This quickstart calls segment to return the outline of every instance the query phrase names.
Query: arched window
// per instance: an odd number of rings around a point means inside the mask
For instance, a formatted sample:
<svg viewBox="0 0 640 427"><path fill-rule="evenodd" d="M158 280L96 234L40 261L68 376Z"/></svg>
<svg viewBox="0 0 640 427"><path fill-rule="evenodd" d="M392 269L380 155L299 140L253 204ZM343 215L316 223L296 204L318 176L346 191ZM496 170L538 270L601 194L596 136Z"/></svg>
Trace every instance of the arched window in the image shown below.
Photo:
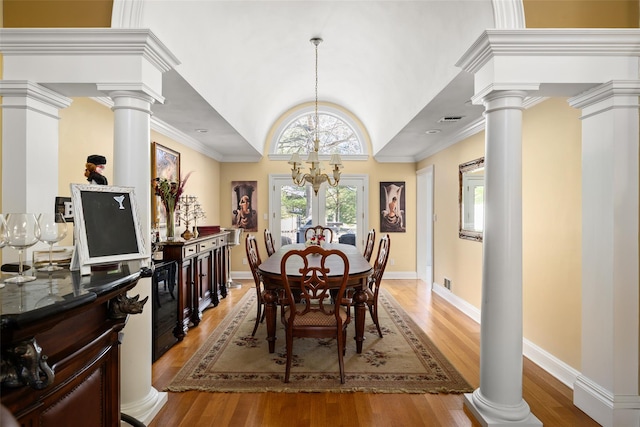
<svg viewBox="0 0 640 427"><path fill-rule="evenodd" d="M357 123L345 113L336 108L324 106L318 110L319 130L319 154L326 156L333 154L340 154L343 158L356 160L367 154L363 135ZM294 153L305 154L312 150L315 137L315 111L313 107L306 107L294 111L287 116L274 134L271 153L277 156L281 155L288 158Z"/></svg>

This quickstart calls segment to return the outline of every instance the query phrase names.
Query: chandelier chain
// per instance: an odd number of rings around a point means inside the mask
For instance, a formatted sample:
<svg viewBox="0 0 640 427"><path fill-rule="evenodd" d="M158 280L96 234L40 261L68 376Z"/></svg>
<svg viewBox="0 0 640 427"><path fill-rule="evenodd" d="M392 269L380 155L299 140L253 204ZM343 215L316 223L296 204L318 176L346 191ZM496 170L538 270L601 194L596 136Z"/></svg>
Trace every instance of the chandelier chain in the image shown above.
<svg viewBox="0 0 640 427"><path fill-rule="evenodd" d="M314 146L317 152L319 148L319 126L318 103L318 43L315 43L315 133L315 137Z"/></svg>
<svg viewBox="0 0 640 427"><path fill-rule="evenodd" d="M309 172L304 174L301 170L302 160L297 152L293 153L289 162L292 166L291 169L293 182L299 186L303 186L307 183L311 184L315 195L317 196L321 185L326 182L330 186L334 187L338 186L340 179L340 170L343 166L339 154L336 153L331 155L331 159L329 163L332 168L332 176L322 172L322 166L319 157L319 125L318 102L318 46L322 39L313 37L310 41L315 45L315 128L314 149L308 156L307 161L310 165Z"/></svg>

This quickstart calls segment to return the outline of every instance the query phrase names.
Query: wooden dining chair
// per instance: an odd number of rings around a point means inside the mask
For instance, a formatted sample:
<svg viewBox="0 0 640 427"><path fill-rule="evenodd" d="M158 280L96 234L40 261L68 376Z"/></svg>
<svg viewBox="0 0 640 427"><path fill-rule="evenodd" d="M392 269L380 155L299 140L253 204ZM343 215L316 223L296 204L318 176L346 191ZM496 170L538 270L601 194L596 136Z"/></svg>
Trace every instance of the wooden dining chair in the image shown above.
<svg viewBox="0 0 640 427"><path fill-rule="evenodd" d="M387 264L390 250L390 238L388 233L380 239L377 256L375 262L372 275L370 278L368 287L365 291L367 295L367 303L371 317L378 331L380 338L384 337L383 336L379 322L378 313L378 303L379 291L381 287L383 275Z"/></svg>
<svg viewBox="0 0 640 427"><path fill-rule="evenodd" d="M262 296L263 286L258 267L261 263L261 259L259 254L257 241L253 235L247 234L245 239L246 247L246 254L254 280L257 297L257 306L256 319L252 334L254 337L260 323L263 322L265 316L264 307L264 302Z"/></svg>
<svg viewBox="0 0 640 427"><path fill-rule="evenodd" d="M325 227L321 225L316 225L316 226L305 229L305 241L311 237L315 235L324 235L327 243L331 243L333 240L333 231L331 228Z"/></svg>
<svg viewBox="0 0 640 427"><path fill-rule="evenodd" d="M346 330L350 320L350 300L345 297L349 268L348 258L343 252L336 250L326 250L319 246L313 245L301 250L291 250L284 255L280 263L281 277L284 287L284 296L280 299L281 307L281 320L286 330L286 348L287 356L284 383L289 382L293 353L293 338L336 338L341 383L345 384L344 365L344 356L346 345ZM342 266L343 275L329 278L330 270L328 263L334 268ZM288 274L288 268L296 271L297 281ZM299 303L295 303L294 290L300 291ZM329 293L333 289L337 289L337 295L334 300Z"/></svg>
<svg viewBox="0 0 640 427"><path fill-rule="evenodd" d="M363 253L364 258L368 261L370 262L371 257L374 249L375 243L375 238L376 234L375 229L371 229L368 233Z"/></svg>
<svg viewBox="0 0 640 427"><path fill-rule="evenodd" d="M269 256L273 255L274 254L276 250L275 249L274 240L272 235L269 229L265 229L264 232L264 237L267 254Z"/></svg>

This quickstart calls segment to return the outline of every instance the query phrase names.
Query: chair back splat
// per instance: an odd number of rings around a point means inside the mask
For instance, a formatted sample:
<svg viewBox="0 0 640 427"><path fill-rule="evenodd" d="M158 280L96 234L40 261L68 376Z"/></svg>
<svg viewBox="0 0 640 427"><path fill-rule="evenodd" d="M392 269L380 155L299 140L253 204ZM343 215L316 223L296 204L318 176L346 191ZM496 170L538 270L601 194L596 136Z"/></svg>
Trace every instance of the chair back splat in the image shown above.
<svg viewBox="0 0 640 427"><path fill-rule="evenodd" d="M284 383L289 382L293 352L293 338L336 338L341 384L345 382L343 358L346 344L346 330L350 320L350 301L345 295L349 269L349 260L343 252L336 250L325 250L321 247L313 245L301 250L293 250L286 253L281 260L281 277L285 293L281 301L281 318L286 330L286 345L287 357ZM294 290L299 290L299 304L294 296ZM332 290L336 290L335 298L332 298Z"/></svg>
<svg viewBox="0 0 640 427"><path fill-rule="evenodd" d="M388 260L390 249L390 239L389 234L385 234L380 240L378 251L373 270L373 274L370 279L369 284L369 288L366 292L368 297L367 303L371 317L377 328L380 337L383 337L378 317L378 298L383 276Z"/></svg>
<svg viewBox="0 0 640 427"><path fill-rule="evenodd" d="M375 244L375 240L376 234L375 229L371 229L368 233L363 253L364 258L368 261L370 262L370 261L373 251Z"/></svg>
<svg viewBox="0 0 640 427"><path fill-rule="evenodd" d="M316 226L305 229L305 240L307 240L311 237L315 235L324 235L326 242L330 243L333 242L333 229L325 227L321 225L316 225Z"/></svg>
<svg viewBox="0 0 640 427"><path fill-rule="evenodd" d="M246 247L246 254L254 280L257 297L257 305L256 319L252 334L253 337L257 330L258 326L264 319L265 314L264 309L264 302L262 296L264 290L258 267L261 263L261 259L259 254L257 241L254 235L247 234L245 239Z"/></svg>
<svg viewBox="0 0 640 427"><path fill-rule="evenodd" d="M269 256L273 255L274 252L275 254L275 249L274 240L272 235L269 229L265 229L264 231L264 235L265 243L267 254Z"/></svg>

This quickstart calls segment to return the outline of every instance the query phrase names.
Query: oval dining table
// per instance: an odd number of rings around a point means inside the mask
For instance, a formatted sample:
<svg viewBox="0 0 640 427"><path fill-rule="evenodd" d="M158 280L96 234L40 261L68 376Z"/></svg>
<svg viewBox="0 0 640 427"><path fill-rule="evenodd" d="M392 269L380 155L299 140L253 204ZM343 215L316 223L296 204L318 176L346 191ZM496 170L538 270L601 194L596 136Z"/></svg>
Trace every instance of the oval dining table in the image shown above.
<svg viewBox="0 0 640 427"><path fill-rule="evenodd" d="M325 243L324 249L336 249L346 254L349 261L349 269L348 288L354 289L353 304L355 308L355 337L357 353L361 353L364 336L364 328L367 306L367 296L364 291L368 284L368 280L372 272L372 267L355 246L346 244L334 243ZM295 244L283 245L271 256L259 265L258 269L265 288L263 295L265 306L265 317L267 325L267 337L270 353L275 352L276 330L277 296L277 291L284 288L281 276L280 267L282 258L288 251L304 249L305 244ZM297 265L293 261L286 267L290 282L301 277L299 269L303 264ZM341 276L343 272L342 263L336 262L333 266L329 257L327 264L331 269L331 273ZM313 255L309 261L313 261Z"/></svg>

